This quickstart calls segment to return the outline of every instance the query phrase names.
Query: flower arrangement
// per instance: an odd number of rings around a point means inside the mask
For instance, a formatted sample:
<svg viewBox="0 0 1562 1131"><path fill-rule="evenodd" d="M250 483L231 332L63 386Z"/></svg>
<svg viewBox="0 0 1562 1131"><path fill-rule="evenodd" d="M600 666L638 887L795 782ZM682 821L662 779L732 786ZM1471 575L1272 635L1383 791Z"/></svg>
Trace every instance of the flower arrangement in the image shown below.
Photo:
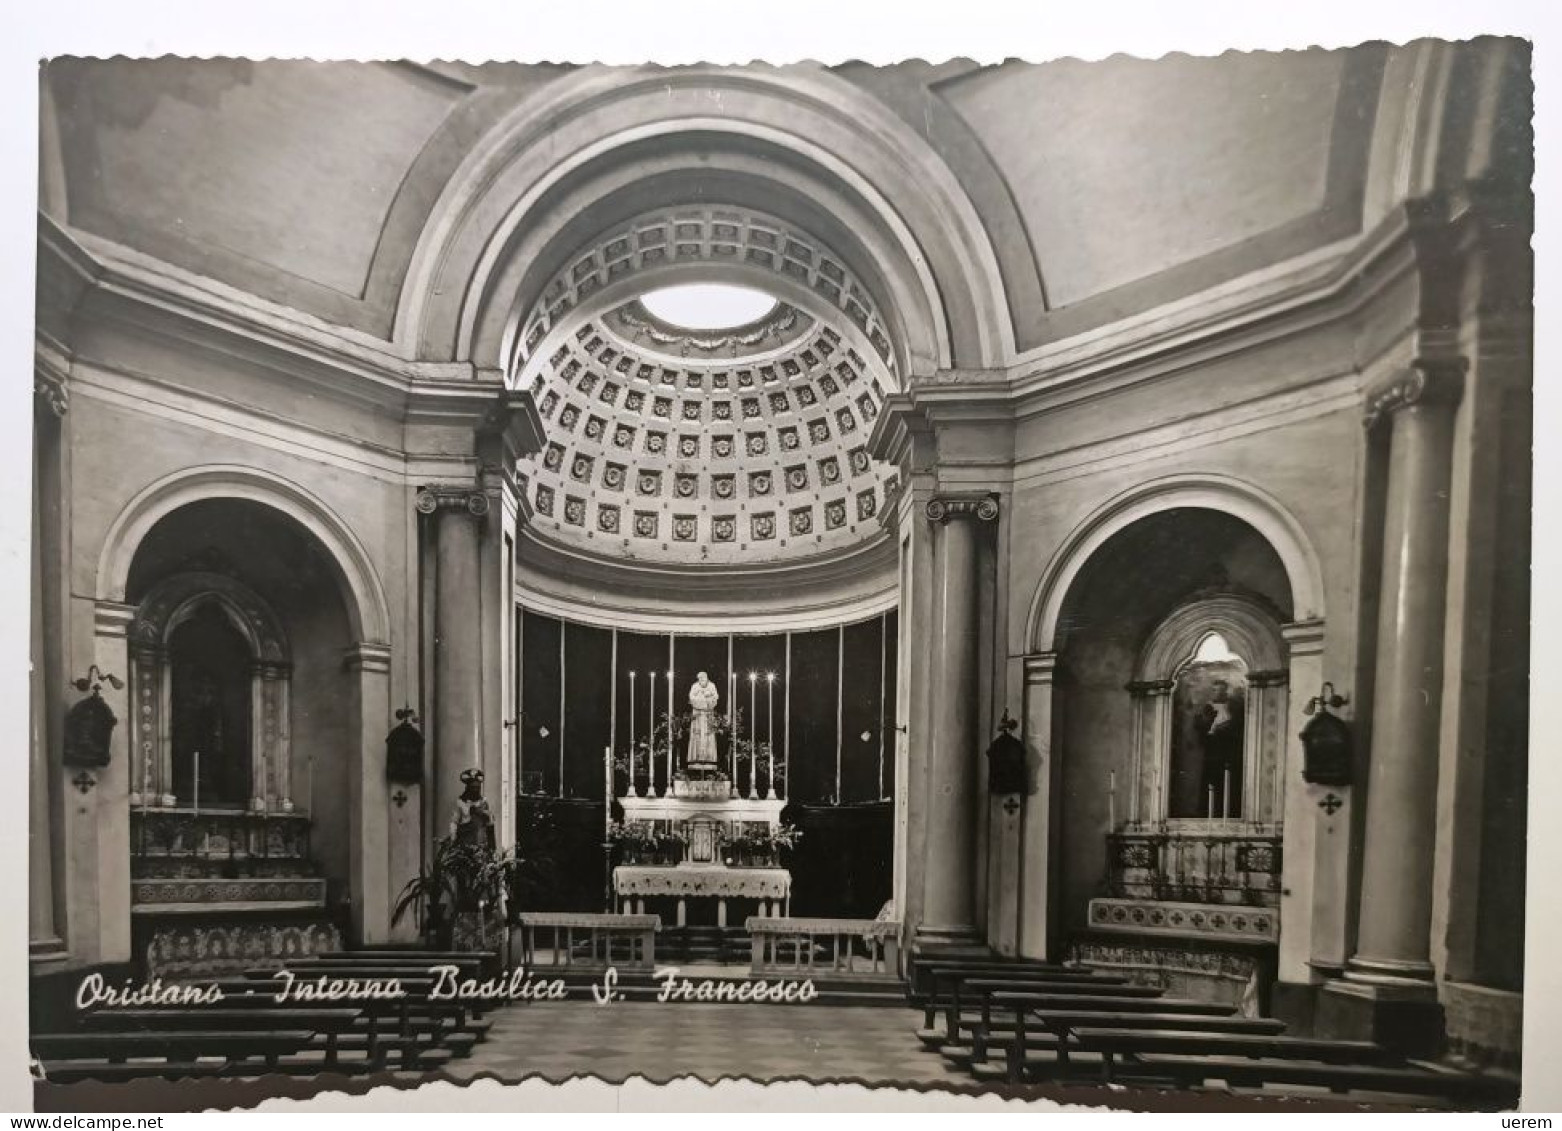
<svg viewBox="0 0 1562 1131"><path fill-rule="evenodd" d="M676 829L658 829L653 823L644 821L617 821L607 828L607 845L617 851L624 864L678 864L682 859L687 838Z"/></svg>
<svg viewBox="0 0 1562 1131"><path fill-rule="evenodd" d="M772 867L777 865L783 852L793 849L801 839L801 831L791 824L783 824L773 828L767 827L753 831L739 831L725 836L722 841L722 852L724 860L731 866L744 867Z"/></svg>

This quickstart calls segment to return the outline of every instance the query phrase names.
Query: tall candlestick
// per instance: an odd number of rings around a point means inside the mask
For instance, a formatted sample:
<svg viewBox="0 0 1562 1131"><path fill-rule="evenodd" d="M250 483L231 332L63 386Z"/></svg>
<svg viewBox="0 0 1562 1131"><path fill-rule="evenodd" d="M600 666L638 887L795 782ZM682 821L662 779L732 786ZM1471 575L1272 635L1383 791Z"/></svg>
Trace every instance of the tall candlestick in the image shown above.
<svg viewBox="0 0 1562 1131"><path fill-rule="evenodd" d="M670 669L667 673L668 719L668 736L666 758L666 795L671 795L673 790L674 756L674 726L673 685L674 671Z"/></svg>
<svg viewBox="0 0 1562 1131"><path fill-rule="evenodd" d="M1230 819L1229 799L1230 789L1230 770L1228 766L1224 771L1222 794L1222 815L1223 819Z"/></svg>
<svg viewBox="0 0 1562 1131"><path fill-rule="evenodd" d="M767 747L768 769L768 787L766 795L767 799L775 798L775 769L773 723L774 673L767 673Z"/></svg>
<svg viewBox="0 0 1562 1131"><path fill-rule="evenodd" d="M200 753L198 749L193 752L193 779L192 802L192 812L198 813L199 805L200 775Z"/></svg>
<svg viewBox="0 0 1562 1131"><path fill-rule="evenodd" d="M629 723L629 779L627 795L635 797L640 797L636 780L636 744L635 721L635 691L636 671L629 671L630 684Z"/></svg>
<svg viewBox="0 0 1562 1131"><path fill-rule="evenodd" d="M1109 832L1115 832L1116 828L1115 813L1115 770L1109 770L1108 777L1108 824Z"/></svg>
<svg viewBox="0 0 1562 1131"><path fill-rule="evenodd" d="M612 768L612 749L610 744L604 747L604 768L605 782L604 805L604 827L605 833L610 833L612 824L613 777Z"/></svg>
<svg viewBox="0 0 1562 1131"><path fill-rule="evenodd" d="M648 725L647 764L649 796L653 798L658 796L656 788L655 777L654 717L656 700L655 683L657 673L653 670L649 674L648 693Z"/></svg>
<svg viewBox="0 0 1562 1131"><path fill-rule="evenodd" d="M757 682L757 673L749 672L750 688L750 738L751 742L750 779L748 796L750 800L757 800L756 782L758 766L756 698Z"/></svg>

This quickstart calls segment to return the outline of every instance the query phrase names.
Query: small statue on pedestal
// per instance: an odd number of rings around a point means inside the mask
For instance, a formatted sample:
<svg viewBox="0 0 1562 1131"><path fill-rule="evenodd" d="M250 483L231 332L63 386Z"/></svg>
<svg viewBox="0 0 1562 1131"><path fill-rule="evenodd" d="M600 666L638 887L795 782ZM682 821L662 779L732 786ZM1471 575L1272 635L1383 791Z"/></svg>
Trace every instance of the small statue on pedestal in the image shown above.
<svg viewBox="0 0 1562 1131"><path fill-rule="evenodd" d="M480 768L469 768L459 775L465 789L456 802L450 828L450 836L456 844L473 845L492 852L498 847L491 810L482 793L484 774Z"/></svg>
<svg viewBox="0 0 1562 1131"><path fill-rule="evenodd" d="M688 772L699 771L703 774L713 774L718 770L719 762L716 739L715 709L719 701L719 690L709 679L707 673L702 671L698 675L697 682L691 687L688 698L692 709L686 764Z"/></svg>

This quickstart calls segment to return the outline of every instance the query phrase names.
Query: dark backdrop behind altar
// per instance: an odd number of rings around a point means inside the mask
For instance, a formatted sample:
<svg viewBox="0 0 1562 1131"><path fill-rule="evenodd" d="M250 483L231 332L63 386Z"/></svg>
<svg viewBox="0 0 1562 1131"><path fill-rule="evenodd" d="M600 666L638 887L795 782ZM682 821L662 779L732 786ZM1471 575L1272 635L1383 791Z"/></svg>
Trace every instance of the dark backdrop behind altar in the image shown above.
<svg viewBox="0 0 1562 1131"><path fill-rule="evenodd" d="M666 671L674 671L674 712L688 711L688 688L702 670L721 691L720 715L728 712L728 672L736 672L744 739L753 720L762 743L773 733L778 791L789 803L782 817L802 829L802 841L786 863L793 873L793 915L874 916L891 894L896 705L893 660L897 646L897 617L893 611L864 621L821 629L760 635L643 633L587 625L518 610L519 804L521 850L554 863L541 871L556 875L525 899L538 909L599 910L606 902L608 867L603 847L606 748L618 757L615 796L627 788L624 767L631 738L630 671L634 671L633 737L643 744L648 737L649 673L656 672L656 713L667 711ZM665 774L665 745L658 748L657 785ZM757 674L751 716L748 673ZM685 756L681 742L674 751L679 766ZM775 674L772 699L766 676ZM769 769L761 764L761 787Z"/></svg>

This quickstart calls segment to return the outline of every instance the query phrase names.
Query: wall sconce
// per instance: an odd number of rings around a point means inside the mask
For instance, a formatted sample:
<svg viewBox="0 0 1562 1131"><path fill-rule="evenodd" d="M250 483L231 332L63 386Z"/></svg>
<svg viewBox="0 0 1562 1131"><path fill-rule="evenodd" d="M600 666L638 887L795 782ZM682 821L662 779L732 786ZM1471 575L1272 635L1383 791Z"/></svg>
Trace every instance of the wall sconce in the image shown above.
<svg viewBox="0 0 1562 1131"><path fill-rule="evenodd" d="M1304 708L1304 714L1312 717L1300 733L1304 756L1302 774L1304 781L1313 784L1336 786L1350 785L1352 776L1352 743L1350 730L1345 721L1331 713L1331 708L1337 709L1349 703L1348 697L1337 695L1332 684L1326 682L1318 695L1310 699Z"/></svg>
<svg viewBox="0 0 1562 1131"><path fill-rule="evenodd" d="M387 754L387 780L399 784L420 784L423 779L423 757L426 740L417 725L419 721L414 709L408 705L394 712L398 723L389 733L386 740Z"/></svg>
<svg viewBox="0 0 1562 1131"><path fill-rule="evenodd" d="M72 706L66 713L63 748L63 761L66 766L78 768L100 768L109 765L111 752L110 742L117 718L100 693L102 683L107 682L116 690L123 689L125 683L114 675L101 672L94 663L86 676L72 681L76 689L90 694Z"/></svg>
<svg viewBox="0 0 1562 1131"><path fill-rule="evenodd" d="M986 752L989 762L989 793L996 795L1016 795L1027 793L1026 753L1024 744L1011 733L1019 725L1005 710L999 728L999 734L989 746Z"/></svg>

